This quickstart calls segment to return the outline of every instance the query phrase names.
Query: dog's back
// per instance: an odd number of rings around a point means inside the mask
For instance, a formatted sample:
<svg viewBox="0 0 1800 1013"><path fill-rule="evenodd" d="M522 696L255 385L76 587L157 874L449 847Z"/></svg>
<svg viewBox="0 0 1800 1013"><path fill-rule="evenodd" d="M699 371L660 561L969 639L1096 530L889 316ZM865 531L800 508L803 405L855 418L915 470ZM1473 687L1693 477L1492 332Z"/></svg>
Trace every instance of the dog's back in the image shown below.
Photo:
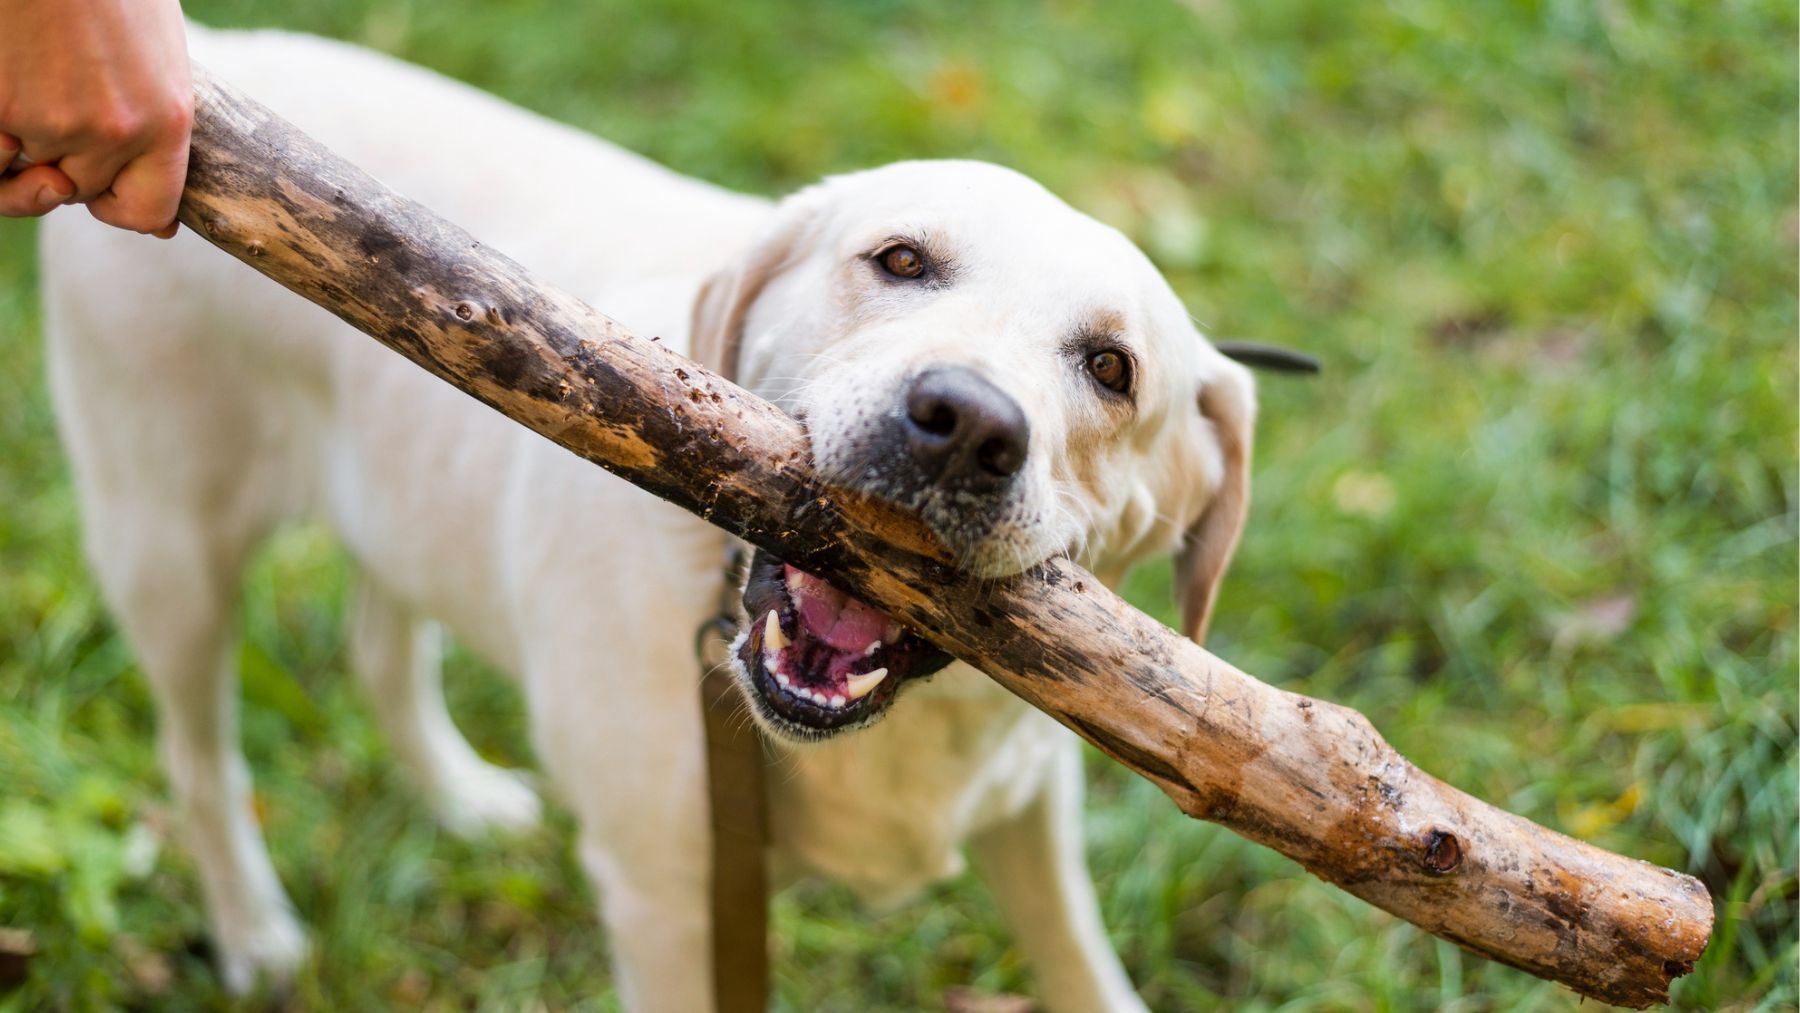
<svg viewBox="0 0 1800 1013"><path fill-rule="evenodd" d="M466 546L478 544L502 498L484 494L516 466L523 435L302 300L253 275L189 233L160 245L63 212L45 220L41 242L49 355L62 430L88 507L91 553L104 572L127 523L179 531L175 517L145 518L145 497L131 494L130 520L92 517L115 494L150 488L207 518L209 553L241 553L277 521L305 513L327 514L364 560L407 547L379 520L405 516L424 529L449 527ZM686 291L762 220L767 202L729 193L415 67L327 40L275 32L221 33L194 28L193 57L401 192L437 210L557 284L684 348ZM437 558L430 567L395 559L392 574L439 573L456 565ZM479 616L443 616L479 642L489 621ZM495 581L471 551L462 582ZM430 607L436 588L396 588ZM381 518L359 507L371 494L384 497ZM413 552L434 551L416 539Z"/></svg>

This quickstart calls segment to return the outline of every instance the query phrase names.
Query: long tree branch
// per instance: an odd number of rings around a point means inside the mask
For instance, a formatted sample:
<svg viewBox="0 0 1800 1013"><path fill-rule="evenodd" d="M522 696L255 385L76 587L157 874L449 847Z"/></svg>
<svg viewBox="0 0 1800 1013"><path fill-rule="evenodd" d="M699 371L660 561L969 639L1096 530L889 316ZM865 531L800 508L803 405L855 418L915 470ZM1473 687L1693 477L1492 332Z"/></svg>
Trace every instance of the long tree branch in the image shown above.
<svg viewBox="0 0 1800 1013"><path fill-rule="evenodd" d="M531 277L518 265L417 204L400 197L204 71L197 71L198 117L181 221L211 242L502 413L615 474L853 593L912 626L1162 788L1189 815L1218 823L1294 859L1315 875L1446 939L1594 998L1637 1008L1667 1000L1670 980L1691 970L1709 939L1714 913L1705 887L1691 877L1604 851L1490 806L1416 769L1353 710L1272 688L1236 669L1127 604L1074 564L1058 558L1007 581L980 581L959 571L919 522L895 509L819 482L798 424L770 404Z"/></svg>

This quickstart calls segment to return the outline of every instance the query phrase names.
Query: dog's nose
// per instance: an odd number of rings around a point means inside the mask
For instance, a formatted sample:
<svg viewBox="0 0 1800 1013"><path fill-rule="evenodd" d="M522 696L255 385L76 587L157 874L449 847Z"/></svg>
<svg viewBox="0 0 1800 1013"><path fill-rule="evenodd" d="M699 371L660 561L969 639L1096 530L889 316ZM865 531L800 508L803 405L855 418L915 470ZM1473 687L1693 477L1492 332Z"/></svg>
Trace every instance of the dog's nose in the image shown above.
<svg viewBox="0 0 1800 1013"><path fill-rule="evenodd" d="M960 366L937 366L920 373L908 387L905 397L908 452L935 484L987 490L997 489L1023 467L1029 445L1029 426L1021 408L1013 398L969 368Z"/></svg>

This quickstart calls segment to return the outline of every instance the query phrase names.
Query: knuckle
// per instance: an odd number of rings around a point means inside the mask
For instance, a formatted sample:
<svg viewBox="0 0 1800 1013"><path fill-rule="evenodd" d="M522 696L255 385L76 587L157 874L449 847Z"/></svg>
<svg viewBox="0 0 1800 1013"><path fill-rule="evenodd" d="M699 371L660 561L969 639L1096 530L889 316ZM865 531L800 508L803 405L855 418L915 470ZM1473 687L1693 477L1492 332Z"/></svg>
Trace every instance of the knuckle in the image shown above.
<svg viewBox="0 0 1800 1013"><path fill-rule="evenodd" d="M185 132L193 123L195 112L195 97L191 89L182 89L175 93L165 107L166 122Z"/></svg>
<svg viewBox="0 0 1800 1013"><path fill-rule="evenodd" d="M52 107L40 116L31 134L53 144L61 144L79 136L86 131L88 123L79 110L65 107Z"/></svg>
<svg viewBox="0 0 1800 1013"><path fill-rule="evenodd" d="M147 118L135 110L123 109L113 109L95 118L91 126L91 133L99 142L111 146L126 145L143 137L148 125Z"/></svg>
<svg viewBox="0 0 1800 1013"><path fill-rule="evenodd" d="M191 128L194 114L192 93L176 93L167 96L144 114L141 127L144 134L159 140L176 140L185 136Z"/></svg>

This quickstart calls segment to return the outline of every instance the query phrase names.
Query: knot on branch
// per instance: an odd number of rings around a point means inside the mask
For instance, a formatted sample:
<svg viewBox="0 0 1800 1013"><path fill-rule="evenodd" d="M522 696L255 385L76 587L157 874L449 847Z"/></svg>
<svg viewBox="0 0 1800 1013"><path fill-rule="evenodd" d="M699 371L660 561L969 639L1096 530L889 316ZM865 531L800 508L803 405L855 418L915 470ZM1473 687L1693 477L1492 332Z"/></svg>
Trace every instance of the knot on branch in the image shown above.
<svg viewBox="0 0 1800 1013"><path fill-rule="evenodd" d="M1435 875L1445 875L1457 869L1463 861L1463 848L1460 841L1454 834L1434 828L1428 835L1423 860L1423 866L1428 873Z"/></svg>

